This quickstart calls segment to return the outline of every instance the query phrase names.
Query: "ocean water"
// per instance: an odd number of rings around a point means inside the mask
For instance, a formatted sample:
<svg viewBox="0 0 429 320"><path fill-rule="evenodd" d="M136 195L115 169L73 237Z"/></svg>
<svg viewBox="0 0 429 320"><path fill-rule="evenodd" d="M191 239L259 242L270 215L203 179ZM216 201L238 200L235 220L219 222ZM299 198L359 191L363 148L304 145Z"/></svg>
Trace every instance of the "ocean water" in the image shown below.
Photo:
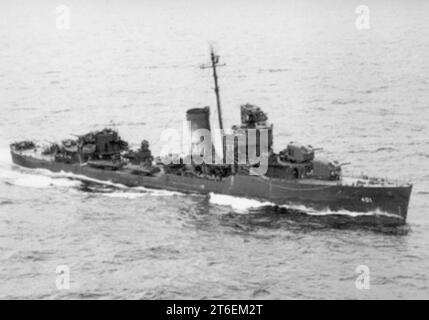
<svg viewBox="0 0 429 320"><path fill-rule="evenodd" d="M0 298L118 299L215 298L270 299L394 299L429 298L429 92L429 3L425 1L261 1L165 1L40 1L36 2L3 0L0 7ZM252 201L213 194L209 196L189 195L80 180L73 176L19 168L11 163L8 146L13 141L36 137L41 140L53 141L113 124L124 139L136 145L143 139L148 139L155 154L161 151L160 135L167 127L180 129L188 107L215 106L211 73L198 67L208 61L208 44L213 44L226 66L218 69L225 125L230 126L239 122L239 105L248 102L260 105L274 123L275 149L279 150L292 140L324 148L318 155L352 163L345 168L346 173L360 173L413 182L414 186L406 226L393 228L361 223L356 217L332 215L328 212L305 214ZM357 7L363 3L370 9L370 29L358 30L355 25ZM58 290L56 268L64 264L70 269L70 289ZM357 266L369 267L370 288L361 290L356 288ZM61 3L70 9L69 29L58 29L56 9Z"/></svg>

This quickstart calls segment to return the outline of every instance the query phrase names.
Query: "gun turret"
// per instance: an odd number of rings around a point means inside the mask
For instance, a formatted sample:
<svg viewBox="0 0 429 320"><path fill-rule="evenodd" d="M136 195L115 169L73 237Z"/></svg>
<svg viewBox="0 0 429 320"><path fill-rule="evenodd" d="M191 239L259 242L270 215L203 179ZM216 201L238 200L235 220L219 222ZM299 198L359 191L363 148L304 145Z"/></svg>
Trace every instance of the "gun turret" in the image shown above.
<svg viewBox="0 0 429 320"><path fill-rule="evenodd" d="M306 162L310 161L314 159L314 149L310 146L306 146L293 142L292 142L288 144L286 149L282 151L286 156L289 161L300 163Z"/></svg>

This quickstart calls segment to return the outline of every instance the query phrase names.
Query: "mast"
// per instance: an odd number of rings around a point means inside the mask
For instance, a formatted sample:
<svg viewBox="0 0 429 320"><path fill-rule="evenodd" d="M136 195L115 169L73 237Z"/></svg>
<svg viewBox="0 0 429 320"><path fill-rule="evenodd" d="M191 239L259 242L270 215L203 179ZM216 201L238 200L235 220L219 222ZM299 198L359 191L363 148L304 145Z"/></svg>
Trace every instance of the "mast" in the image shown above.
<svg viewBox="0 0 429 320"><path fill-rule="evenodd" d="M223 125L222 114L220 98L219 91L218 80L216 67L219 66L224 66L225 64L220 65L219 62L219 56L214 53L214 50L212 45L211 47L211 66L206 65L202 65L201 68L202 69L210 68L210 66L213 70L213 75L215 87L214 89L216 97L218 114L219 126L222 131L223 129Z"/></svg>

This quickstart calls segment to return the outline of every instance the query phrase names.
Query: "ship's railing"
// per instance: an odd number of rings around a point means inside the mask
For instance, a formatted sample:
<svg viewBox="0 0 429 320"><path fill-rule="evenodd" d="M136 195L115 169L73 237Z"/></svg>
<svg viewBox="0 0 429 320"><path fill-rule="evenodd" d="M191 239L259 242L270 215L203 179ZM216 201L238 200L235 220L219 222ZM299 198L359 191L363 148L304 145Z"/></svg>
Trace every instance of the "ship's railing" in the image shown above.
<svg viewBox="0 0 429 320"><path fill-rule="evenodd" d="M347 171L348 172L343 172L341 179L344 183L347 179L353 180L354 179L357 185L358 184L368 185L375 186L379 185L382 186L395 186L408 185L411 183L410 182L398 179L394 179L386 177L376 176L372 176L366 175L362 173L351 172Z"/></svg>

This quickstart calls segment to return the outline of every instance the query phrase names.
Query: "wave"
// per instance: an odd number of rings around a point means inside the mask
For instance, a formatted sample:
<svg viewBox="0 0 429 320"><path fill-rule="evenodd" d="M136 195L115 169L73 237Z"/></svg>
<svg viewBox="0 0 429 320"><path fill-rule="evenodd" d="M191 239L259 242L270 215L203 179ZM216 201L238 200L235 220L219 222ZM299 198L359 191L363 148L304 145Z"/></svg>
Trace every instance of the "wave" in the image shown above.
<svg viewBox="0 0 429 320"><path fill-rule="evenodd" d="M178 192L163 190L151 189L143 187L129 187L122 184L90 178L85 176L66 172L54 172L44 169L21 169L17 170L0 168L0 179L5 181L11 185L26 187L41 188L56 187L77 189L83 191L88 191L109 197L134 199L139 197L148 196L167 197L184 194ZM85 183L90 185L83 186Z"/></svg>
<svg viewBox="0 0 429 320"><path fill-rule="evenodd" d="M23 187L42 188L54 187L69 188L79 187L82 183L80 181L72 179L66 176L56 175L48 170L42 169L30 169L18 167L15 169L12 162L9 149L2 148L0 151L0 180L1 180L10 185L14 185Z"/></svg>
<svg viewBox="0 0 429 320"><path fill-rule="evenodd" d="M210 193L209 196L209 201L213 204L231 207L235 212L245 214L250 209L267 206L275 206L275 204L268 202L262 202L257 200L238 197L220 194Z"/></svg>
<svg viewBox="0 0 429 320"><path fill-rule="evenodd" d="M120 191L110 190L110 192L101 192L100 195L115 198L135 199L137 198L149 196L152 197L169 197L177 195L184 195L184 194L176 192L169 191L163 190L148 189L140 187L136 187L138 188L130 188L129 187L130 191Z"/></svg>
<svg viewBox="0 0 429 320"><path fill-rule="evenodd" d="M178 195L182 195L182 193L178 192L164 190L150 189L143 187L130 187L117 183L95 179L85 176L62 171L57 173L46 169L31 169L19 167L15 168L12 162L9 150L4 148L0 150L0 179L10 185L14 185L24 187L42 188L55 187L79 189L84 191L86 190L104 195L109 197L126 198L135 198L149 195L163 197ZM91 187L84 187L82 183L92 183ZM99 186L110 187L104 189Z"/></svg>
<svg viewBox="0 0 429 320"><path fill-rule="evenodd" d="M141 186L135 187L129 187L125 185L119 183L115 183L110 181L100 180L81 175L71 173L62 171L57 173L44 169L35 169L40 173L48 176L52 178L57 179L65 178L71 181L75 181L79 183L79 184L75 186L81 186L81 183L84 182L93 184L94 185L86 188L89 189L93 192L98 193L101 195L109 197L124 198L132 199L148 195L153 196L166 197L168 196L183 195L183 193L171 191L146 188ZM104 188L109 187L111 188Z"/></svg>
<svg viewBox="0 0 429 320"><path fill-rule="evenodd" d="M0 205L5 205L14 204L14 201L10 200L1 200L0 203Z"/></svg>
<svg viewBox="0 0 429 320"><path fill-rule="evenodd" d="M49 175L53 176L62 177L66 177L72 179L93 183L96 185L108 186L113 188L112 190L113 192L115 188L117 192L118 189L123 191L120 195L114 196L115 197L120 197L122 194L125 198L127 196L125 191L130 191L130 193L139 194L149 193L156 196L164 196L181 195L182 193L171 191L165 190L161 190L146 188L141 186L135 187L129 187L125 185L119 183L115 183L110 181L100 180L81 175L71 173L62 171L58 173L53 172L46 170L42 169L40 170L46 171ZM104 193L108 195L110 193L106 192Z"/></svg>
<svg viewBox="0 0 429 320"><path fill-rule="evenodd" d="M398 149L391 147L382 147L378 148L372 152L380 152L385 151L389 152L398 151Z"/></svg>
<svg viewBox="0 0 429 320"><path fill-rule="evenodd" d="M286 72L290 70L287 68L278 68L276 69L268 69L268 72L273 73L282 72Z"/></svg>
<svg viewBox="0 0 429 320"><path fill-rule="evenodd" d="M65 109L57 110L52 111L53 114L64 113L70 112L72 110L68 108Z"/></svg>
<svg viewBox="0 0 429 320"><path fill-rule="evenodd" d="M271 202L264 202L256 200L233 196L210 193L210 202L219 205L228 206L238 213L244 214L250 212L250 210L265 207L277 207L282 209L299 211L309 215L318 216L343 215L351 217L370 216L383 216L393 218L398 218L398 216L379 210L368 212L356 212L344 210L333 211L329 209L322 210L318 210L302 205L277 205Z"/></svg>
<svg viewBox="0 0 429 320"><path fill-rule="evenodd" d="M376 92L390 88L389 87L384 85L382 86L376 87L364 90L360 90L358 91L359 93L370 94L374 92Z"/></svg>
<svg viewBox="0 0 429 320"><path fill-rule="evenodd" d="M360 104L363 102L355 99L346 100L340 99L336 99L331 102L331 104L338 105L356 104Z"/></svg>
<svg viewBox="0 0 429 320"><path fill-rule="evenodd" d="M53 179L48 177L33 175L32 176L28 176L16 179L14 182L15 185L19 186L39 188L45 188L53 186L60 187L76 187L80 185L80 181L74 181L66 179Z"/></svg>
<svg viewBox="0 0 429 320"><path fill-rule="evenodd" d="M130 199L134 199L142 197L147 196L147 193L140 192L142 193L134 192L111 192L107 193L101 193L101 195L113 198L121 198Z"/></svg>
<svg viewBox="0 0 429 320"><path fill-rule="evenodd" d="M80 186L81 182L79 181L66 178L58 177L52 177L41 174L37 174L22 171L0 168L0 179L11 185L26 187L41 188L47 188L52 186L66 188L76 187Z"/></svg>
<svg viewBox="0 0 429 320"><path fill-rule="evenodd" d="M287 68L274 68L262 69L262 68L257 71L260 73L266 73L264 72L273 73L278 73L287 72L291 70Z"/></svg>

